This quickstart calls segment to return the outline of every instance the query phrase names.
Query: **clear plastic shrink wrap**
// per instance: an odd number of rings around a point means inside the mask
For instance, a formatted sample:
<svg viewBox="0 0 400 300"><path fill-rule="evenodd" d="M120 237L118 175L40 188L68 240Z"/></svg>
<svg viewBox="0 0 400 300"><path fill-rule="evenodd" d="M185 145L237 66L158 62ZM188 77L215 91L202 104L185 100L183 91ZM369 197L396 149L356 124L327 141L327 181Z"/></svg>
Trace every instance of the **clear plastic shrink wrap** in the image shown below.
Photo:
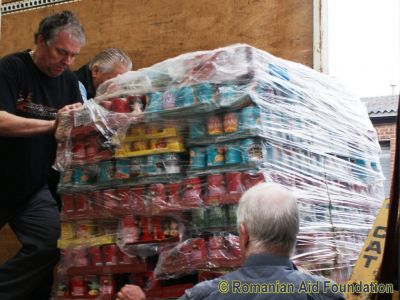
<svg viewBox="0 0 400 300"><path fill-rule="evenodd" d="M301 219L301 227L294 259L297 264L308 270L342 282L348 278L368 230L383 199L382 176L379 161L379 144L365 108L361 102L328 77L302 65L280 59L253 47L239 44L211 51L185 54L138 71L130 72L108 81L98 88L96 99L85 102L83 111L64 116L57 131L58 147L56 166L62 173L59 189L63 200L61 246L64 255L60 265L57 294L60 299L110 298L124 283L131 282L146 287L148 297L177 297L199 280L216 276L239 266L241 262L236 227L236 210L238 201L243 192L261 181L278 182L293 191L298 200Z"/></svg>

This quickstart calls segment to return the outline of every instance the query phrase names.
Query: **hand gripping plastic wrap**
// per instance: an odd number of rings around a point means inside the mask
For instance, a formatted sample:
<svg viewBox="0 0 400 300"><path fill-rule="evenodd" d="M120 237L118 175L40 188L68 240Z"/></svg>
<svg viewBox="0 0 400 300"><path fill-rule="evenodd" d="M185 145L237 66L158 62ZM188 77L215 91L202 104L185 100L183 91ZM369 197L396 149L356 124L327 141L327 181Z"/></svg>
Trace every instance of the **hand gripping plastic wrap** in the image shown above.
<svg viewBox="0 0 400 300"><path fill-rule="evenodd" d="M57 130L58 146L56 166L62 173L59 189L63 201L62 234L59 245L64 251L59 270L57 294L60 299L111 298L124 283L135 283L145 288L149 297L167 298L180 296L184 289L205 278L216 276L240 266L241 260L236 224L236 207L243 192L260 182L276 182L285 186L296 195L300 211L300 231L294 261L307 270L343 282L348 278L363 242L383 199L382 176L379 161L379 144L365 108L362 103L330 78L302 65L280 59L250 46L241 44L210 51L185 54L144 69L124 74L101 85L94 100L87 101L81 111L63 117Z"/></svg>

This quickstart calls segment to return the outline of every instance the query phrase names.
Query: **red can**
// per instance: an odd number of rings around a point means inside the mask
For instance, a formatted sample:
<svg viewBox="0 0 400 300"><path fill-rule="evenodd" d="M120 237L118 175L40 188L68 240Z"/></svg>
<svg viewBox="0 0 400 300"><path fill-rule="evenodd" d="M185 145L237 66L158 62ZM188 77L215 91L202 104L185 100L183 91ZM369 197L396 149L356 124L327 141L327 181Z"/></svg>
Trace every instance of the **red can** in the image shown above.
<svg viewBox="0 0 400 300"><path fill-rule="evenodd" d="M143 214L146 212L145 201L145 188L143 187L135 187L130 189L131 192L133 197L132 202L132 207L135 213L138 214Z"/></svg>
<svg viewBox="0 0 400 300"><path fill-rule="evenodd" d="M112 275L104 275L100 276L100 290L102 297L102 299L106 300L110 299L111 300L112 295L116 293L115 284L115 283L114 279Z"/></svg>
<svg viewBox="0 0 400 300"><path fill-rule="evenodd" d="M62 195L63 211L66 213L71 213L75 211L74 196L73 194L64 194Z"/></svg>
<svg viewBox="0 0 400 300"><path fill-rule="evenodd" d="M86 193L80 192L75 195L75 210L78 212L83 212L88 210L89 208L89 203L88 198Z"/></svg>
<svg viewBox="0 0 400 300"><path fill-rule="evenodd" d="M112 99L112 111L121 113L125 113L130 112L129 101L125 98L116 98Z"/></svg>
<svg viewBox="0 0 400 300"><path fill-rule="evenodd" d="M141 230L142 235L141 238L142 240L147 241L152 239L152 232L151 223L148 217L142 217L140 218Z"/></svg>
<svg viewBox="0 0 400 300"><path fill-rule="evenodd" d="M213 116L208 119L208 134L211 135L216 135L223 134L223 122L221 117L219 116Z"/></svg>
<svg viewBox="0 0 400 300"><path fill-rule="evenodd" d="M139 229L136 223L136 221L135 217L131 216L126 216L120 221L121 227L120 231L123 241L126 243L133 243L138 241L139 239Z"/></svg>
<svg viewBox="0 0 400 300"><path fill-rule="evenodd" d="M229 255L227 247L225 241L224 237L220 235L215 235L209 239L208 242L208 247L210 259L229 259Z"/></svg>
<svg viewBox="0 0 400 300"><path fill-rule="evenodd" d="M265 182L264 174L261 172L256 173L248 172L244 172L243 175L243 182L245 186L246 190L259 183Z"/></svg>
<svg viewBox="0 0 400 300"><path fill-rule="evenodd" d="M163 240L165 239L164 230L163 226L161 225L161 221L160 217L152 217L153 240ZM169 229L168 230L169 232Z"/></svg>
<svg viewBox="0 0 400 300"><path fill-rule="evenodd" d="M103 206L103 209L110 210L115 208L118 207L118 203L115 189L105 189L107 190L103 190L102 196L103 200L102 202Z"/></svg>
<svg viewBox="0 0 400 300"><path fill-rule="evenodd" d="M119 264L132 264L134 260L134 257L131 257L122 251L118 248L118 254L119 260Z"/></svg>
<svg viewBox="0 0 400 300"><path fill-rule="evenodd" d="M86 157L91 157L95 156L98 152L99 146L98 140L96 136L91 136L89 137L88 137L85 149L86 153Z"/></svg>
<svg viewBox="0 0 400 300"><path fill-rule="evenodd" d="M118 263L117 250L117 246L114 244L110 244L108 245L103 245L102 247L102 251L104 263L106 265L115 265Z"/></svg>
<svg viewBox="0 0 400 300"><path fill-rule="evenodd" d="M89 263L87 255L87 249L85 248L81 248L77 249L73 249L72 252L74 264L74 266L79 267L85 267L89 265Z"/></svg>
<svg viewBox="0 0 400 300"><path fill-rule="evenodd" d="M76 296L74 297L80 296L84 296L85 294L85 290L84 279L82 275L76 275L71 277L70 282L71 292L71 296Z"/></svg>
<svg viewBox="0 0 400 300"><path fill-rule="evenodd" d="M71 149L74 161L75 160L84 160L86 156L85 141L78 139L74 140L73 139L72 145L72 149Z"/></svg>
<svg viewBox="0 0 400 300"><path fill-rule="evenodd" d="M207 176L207 190L208 196L218 196L226 193L225 183L225 179L223 175L224 174L212 174Z"/></svg>
<svg viewBox="0 0 400 300"><path fill-rule="evenodd" d="M202 191L201 186L201 179L198 177L191 177L193 178L188 178L184 180L182 206L198 206L202 204L202 199L201 195Z"/></svg>
<svg viewBox="0 0 400 300"><path fill-rule="evenodd" d="M117 197L120 203L120 207L125 208L130 208L131 206L131 197L130 193L129 188L120 188L116 190L117 196Z"/></svg>
<svg viewBox="0 0 400 300"><path fill-rule="evenodd" d="M98 296L99 294L99 280L97 276L95 275L85 275L84 278L85 285L86 295L90 297Z"/></svg>
<svg viewBox="0 0 400 300"><path fill-rule="evenodd" d="M242 194L244 191L245 190L242 182L242 173L238 172L230 172L225 174L226 182L226 188L228 193L231 194Z"/></svg>
<svg viewBox="0 0 400 300"><path fill-rule="evenodd" d="M172 183L166 184L166 195L167 201L170 205L174 207L178 206L181 200L180 192L181 188L181 183L179 182L174 182L176 183Z"/></svg>
<svg viewBox="0 0 400 300"><path fill-rule="evenodd" d="M97 190L98 191L93 191L91 194L92 204L92 208L96 210L100 209L102 206L102 195L101 191Z"/></svg>
<svg viewBox="0 0 400 300"><path fill-rule="evenodd" d="M229 112L231 113L226 113L224 116L224 124L223 122L224 127L224 131L225 133L229 133L236 132L238 129L238 125L239 123L238 118L238 114L235 112Z"/></svg>
<svg viewBox="0 0 400 300"><path fill-rule="evenodd" d="M94 246L89 248L88 247L88 251L90 259L90 264L93 266L101 266L103 265L103 261L100 247L98 246Z"/></svg>
<svg viewBox="0 0 400 300"><path fill-rule="evenodd" d="M152 203L152 206L155 208L161 208L166 206L166 197L165 188L164 184L160 183L156 183L158 184L151 184L149 187L150 195Z"/></svg>
<svg viewBox="0 0 400 300"><path fill-rule="evenodd" d="M99 104L102 106L106 109L110 111L112 110L112 101L106 100L104 101L103 101Z"/></svg>
<svg viewBox="0 0 400 300"><path fill-rule="evenodd" d="M204 239L195 239L191 241L191 262L199 264L200 263L206 263L208 258L207 253L206 244Z"/></svg>

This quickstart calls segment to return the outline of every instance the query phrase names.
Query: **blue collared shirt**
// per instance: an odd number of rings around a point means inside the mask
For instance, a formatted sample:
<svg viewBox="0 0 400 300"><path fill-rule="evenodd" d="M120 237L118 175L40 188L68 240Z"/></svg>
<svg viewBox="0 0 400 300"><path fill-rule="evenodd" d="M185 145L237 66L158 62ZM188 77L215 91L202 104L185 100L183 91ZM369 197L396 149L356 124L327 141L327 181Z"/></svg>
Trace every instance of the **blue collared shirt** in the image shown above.
<svg viewBox="0 0 400 300"><path fill-rule="evenodd" d="M221 299L309 299L334 299L340 300L344 299L343 295L339 293L335 294L329 289L333 282L323 277L307 274L298 270L290 259L286 257L277 256L266 254L257 254L249 257L245 260L243 266L235 271L216 279L199 283L191 289L187 290L180 300Z"/></svg>

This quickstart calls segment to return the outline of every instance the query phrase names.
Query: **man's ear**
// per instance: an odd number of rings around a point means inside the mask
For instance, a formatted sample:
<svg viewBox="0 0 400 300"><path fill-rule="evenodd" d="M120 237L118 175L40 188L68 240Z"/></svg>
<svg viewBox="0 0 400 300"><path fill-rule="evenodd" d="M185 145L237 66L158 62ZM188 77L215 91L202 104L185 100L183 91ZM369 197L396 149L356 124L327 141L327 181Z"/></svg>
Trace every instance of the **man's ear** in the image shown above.
<svg viewBox="0 0 400 300"><path fill-rule="evenodd" d="M242 222L239 226L239 232L241 247L242 252L248 248L249 240L249 235L247 231L246 227Z"/></svg>
<svg viewBox="0 0 400 300"><path fill-rule="evenodd" d="M97 78L99 73L99 69L97 65L94 65L91 70L92 79L93 78Z"/></svg>
<svg viewBox="0 0 400 300"><path fill-rule="evenodd" d="M45 42L42 35L41 34L37 36L37 38L36 42L37 46L41 47L45 45Z"/></svg>

